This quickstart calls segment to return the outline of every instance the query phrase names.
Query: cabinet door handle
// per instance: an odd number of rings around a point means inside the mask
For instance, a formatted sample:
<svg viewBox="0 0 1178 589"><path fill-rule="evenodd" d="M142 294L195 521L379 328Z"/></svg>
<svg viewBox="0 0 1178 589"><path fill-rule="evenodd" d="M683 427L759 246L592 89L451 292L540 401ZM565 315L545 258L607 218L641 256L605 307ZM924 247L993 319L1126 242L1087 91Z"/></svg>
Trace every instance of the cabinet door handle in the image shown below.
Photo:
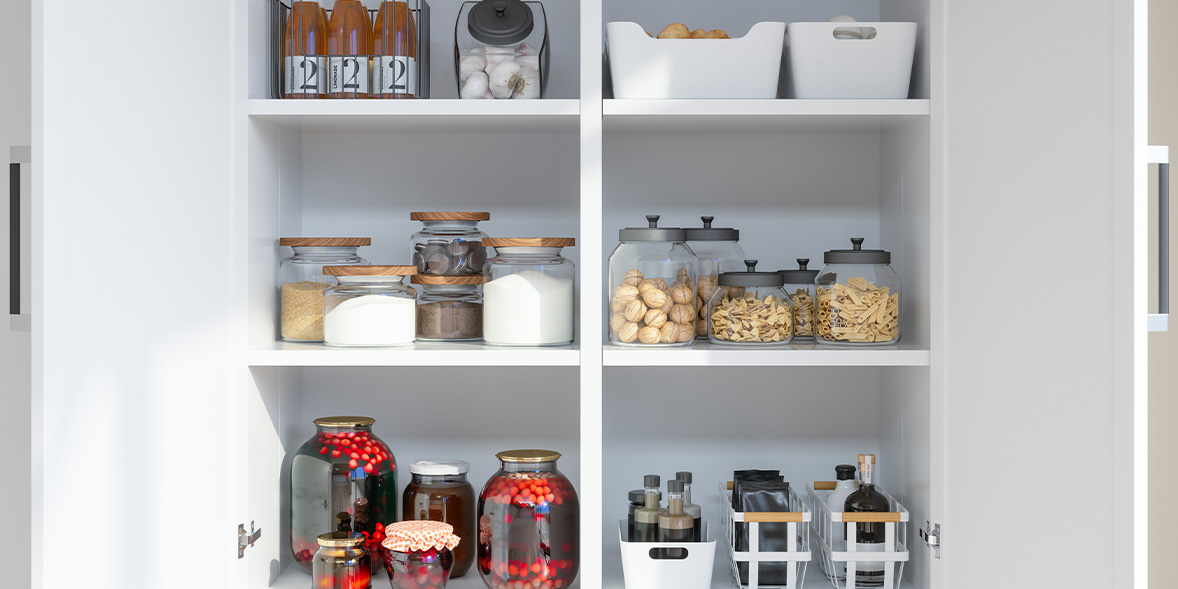
<svg viewBox="0 0 1178 589"><path fill-rule="evenodd" d="M13 146L10 150L10 201L9 205L10 227L10 278L9 282L10 290L10 315L21 315L21 283L22 257L21 244L22 240L21 223L21 165L31 163L31 148L27 146Z"/></svg>
<svg viewBox="0 0 1178 589"><path fill-rule="evenodd" d="M1169 319L1169 167L1169 146L1149 146L1149 163L1158 165L1158 245L1159 249L1158 262L1158 286L1159 290L1158 313L1149 315L1148 330L1161 332L1168 331Z"/></svg>

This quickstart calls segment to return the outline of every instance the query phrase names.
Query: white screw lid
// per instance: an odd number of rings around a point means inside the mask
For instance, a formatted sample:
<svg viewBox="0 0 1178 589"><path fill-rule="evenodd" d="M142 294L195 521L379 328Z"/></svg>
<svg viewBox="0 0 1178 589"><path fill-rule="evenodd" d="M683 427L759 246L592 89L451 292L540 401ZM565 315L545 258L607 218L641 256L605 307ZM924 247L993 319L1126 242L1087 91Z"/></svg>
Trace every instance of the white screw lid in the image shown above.
<svg viewBox="0 0 1178 589"><path fill-rule="evenodd" d="M469 462L458 460L423 460L412 463L409 467L410 474L416 474L436 476L465 474L469 472Z"/></svg>

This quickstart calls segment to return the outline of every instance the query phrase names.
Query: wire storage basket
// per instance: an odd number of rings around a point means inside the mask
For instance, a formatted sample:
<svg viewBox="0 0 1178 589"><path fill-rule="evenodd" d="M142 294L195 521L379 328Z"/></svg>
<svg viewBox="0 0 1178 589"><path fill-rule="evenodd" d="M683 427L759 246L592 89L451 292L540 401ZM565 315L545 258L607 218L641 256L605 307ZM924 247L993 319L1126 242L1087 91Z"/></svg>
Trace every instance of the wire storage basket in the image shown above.
<svg viewBox="0 0 1178 589"><path fill-rule="evenodd" d="M758 589L770 586L760 580L760 563L786 563L785 582L771 586L789 589L801 589L811 557L809 532L812 518L810 506L799 497L792 484L789 488L789 512L737 512L731 500L733 481L719 483L721 502L721 525L725 533L727 549L733 574L738 585L747 589ZM760 541L762 535L761 524L785 524L786 551L761 552ZM738 539L747 534L747 549L738 549ZM745 563L746 572L742 575L740 563ZM747 582L742 582L742 577L747 577Z"/></svg>
<svg viewBox="0 0 1178 589"><path fill-rule="evenodd" d="M816 481L808 486L808 499L814 516L812 524L822 570L836 589L867 588L895 589L899 587L905 563L910 559L906 545L906 531L909 515L908 510L880 487L875 487L889 502L889 513L855 513L835 511L825 502L837 485L831 481ZM857 550L855 523L874 523L884 525L885 540L877 552Z"/></svg>
<svg viewBox="0 0 1178 589"><path fill-rule="evenodd" d="M368 8L361 0L338 0L329 8L314 1L272 0L270 27L273 71L270 82L271 99L329 99L352 98L397 99L430 98L430 8L426 0L384 0L377 9ZM341 46L331 39L330 26L350 28L355 32Z"/></svg>

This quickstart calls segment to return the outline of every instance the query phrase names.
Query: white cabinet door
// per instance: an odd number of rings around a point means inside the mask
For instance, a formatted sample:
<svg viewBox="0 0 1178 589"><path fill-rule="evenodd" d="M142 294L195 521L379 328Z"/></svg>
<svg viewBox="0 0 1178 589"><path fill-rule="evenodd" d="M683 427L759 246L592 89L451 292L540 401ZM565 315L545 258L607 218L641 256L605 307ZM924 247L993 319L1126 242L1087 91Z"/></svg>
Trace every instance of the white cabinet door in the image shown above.
<svg viewBox="0 0 1178 589"><path fill-rule="evenodd" d="M35 425L33 445L42 449L33 488L41 503L32 529L39 531L38 585L54 589L76 586L82 577L88 587L117 589L134 586L225 587L236 581L236 504L243 496L234 475L243 436L232 428L234 311L231 307L235 259L231 254L234 151L230 140L233 109L231 1L123 3L46 1L34 3L34 161L34 394L43 406L43 420Z"/></svg>

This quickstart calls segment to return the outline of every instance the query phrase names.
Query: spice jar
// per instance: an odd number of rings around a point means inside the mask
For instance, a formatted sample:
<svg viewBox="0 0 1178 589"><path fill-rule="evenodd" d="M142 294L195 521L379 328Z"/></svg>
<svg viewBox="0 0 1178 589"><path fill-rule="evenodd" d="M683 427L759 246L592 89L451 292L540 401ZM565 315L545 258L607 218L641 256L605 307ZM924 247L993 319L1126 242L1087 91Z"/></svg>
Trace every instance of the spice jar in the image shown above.
<svg viewBox="0 0 1178 589"><path fill-rule="evenodd" d="M807 269L809 258L797 258L799 268L795 270L780 270L785 282L784 287L789 295L794 309L794 338L813 338L816 307L815 300L816 288L815 281L819 271Z"/></svg>
<svg viewBox="0 0 1178 589"><path fill-rule="evenodd" d="M891 254L885 250L862 250L863 238L852 238L853 249L827 251L824 255L825 266L817 278L817 318L815 330L817 342L853 346L891 345L900 339L900 278L890 265Z"/></svg>
<svg viewBox="0 0 1178 589"><path fill-rule="evenodd" d="M686 232L680 228L657 227L658 215L647 215L648 228L625 228L619 231L620 243L609 257L609 340L615 344L686 346L694 341L696 333L696 278L697 258L684 241Z"/></svg>
<svg viewBox="0 0 1178 589"><path fill-rule="evenodd" d="M439 521L451 525L458 536L467 540L454 547L454 563L450 571L451 577L460 577L467 573L475 559L476 508L474 491L467 479L469 463L457 460L417 461L408 467L413 478L402 495L402 521L423 520Z"/></svg>
<svg viewBox="0 0 1178 589"><path fill-rule="evenodd" d="M365 539L364 535L348 532L332 532L322 534L317 537L319 548L314 555L312 565L313 589L367 589L371 587L372 564L370 554L364 547Z"/></svg>
<svg viewBox="0 0 1178 589"><path fill-rule="evenodd" d="M453 533L453 527L446 523L431 521L404 521L389 524L386 529L386 537L381 544L383 559L392 589L444 589L449 578L454 559L453 551L461 542L461 538Z"/></svg>
<svg viewBox="0 0 1178 589"><path fill-rule="evenodd" d="M324 292L324 341L326 345L348 347L370 347L404 345L414 342L416 330L416 291L410 286L402 283L404 276L417 274L415 266L330 266L322 268L324 273L336 277L339 283Z"/></svg>
<svg viewBox="0 0 1178 589"><path fill-rule="evenodd" d="M279 286L281 298L280 323L281 338L286 341L307 342L317 342L323 340L323 292L335 282L323 274L322 269L325 265L357 265L367 263L357 255L358 247L371 245L371 238L280 238L279 245L293 247L294 255L281 261L279 271Z"/></svg>
<svg viewBox="0 0 1178 589"><path fill-rule="evenodd" d="M514 450L497 453L502 468L489 479L482 491L478 505L478 569L486 585L492 589L513 589L551 582L552 589L562 589L571 585L577 574L579 563L579 505L577 495L571 484L555 467L560 453L546 450Z"/></svg>
<svg viewBox="0 0 1178 589"><path fill-rule="evenodd" d="M541 2L513 0L484 0L480 2L464 2L459 11L456 29L455 64L460 97L464 99L538 99L543 97L547 82L549 54L546 15Z"/></svg>
<svg viewBox="0 0 1178 589"><path fill-rule="evenodd" d="M748 347L762 347L789 343L793 337L793 309L791 299L783 287L785 278L778 272L756 272L757 260L745 260L746 271L720 273L718 280L718 288L709 302L709 341L714 343L737 344Z"/></svg>
<svg viewBox="0 0 1178 589"><path fill-rule="evenodd" d="M718 276L721 272L731 272L740 271L744 268L743 261L746 257L739 243L739 230L732 228L715 228L711 226L715 217L702 215L703 228L684 228L686 242L698 259L696 290L697 295L695 300L697 315L696 336L701 339L707 339L707 304L716 289Z"/></svg>
<svg viewBox="0 0 1178 589"><path fill-rule="evenodd" d="M575 246L575 238L488 238L485 243L496 250L496 256L487 263L484 296L483 336L486 344L512 346L549 346L570 344L574 339L574 289L575 267L573 262L560 256L561 248Z"/></svg>
<svg viewBox="0 0 1178 589"><path fill-rule="evenodd" d="M395 521L397 509L396 461L388 446L372 432L373 418L357 416L338 416L315 419L316 434L300 447L292 461L290 473L290 546L295 559L306 571L312 572L312 558L317 549L317 538L322 534L335 531L358 534L365 538L365 547L369 554L376 554L384 529L382 522Z"/></svg>
<svg viewBox="0 0 1178 589"><path fill-rule="evenodd" d="M413 212L410 216L411 220L423 222L423 228L411 237L413 262L420 274L449 275L462 275L481 274L487 257L483 241L487 235L478 229L478 222L490 220L490 212Z"/></svg>
<svg viewBox="0 0 1178 589"><path fill-rule="evenodd" d="M418 296L416 314L416 338L420 341L477 341L483 338L483 304L480 289L485 280L482 275L449 276L423 275L419 274L411 277L412 283L420 286L421 292Z"/></svg>

